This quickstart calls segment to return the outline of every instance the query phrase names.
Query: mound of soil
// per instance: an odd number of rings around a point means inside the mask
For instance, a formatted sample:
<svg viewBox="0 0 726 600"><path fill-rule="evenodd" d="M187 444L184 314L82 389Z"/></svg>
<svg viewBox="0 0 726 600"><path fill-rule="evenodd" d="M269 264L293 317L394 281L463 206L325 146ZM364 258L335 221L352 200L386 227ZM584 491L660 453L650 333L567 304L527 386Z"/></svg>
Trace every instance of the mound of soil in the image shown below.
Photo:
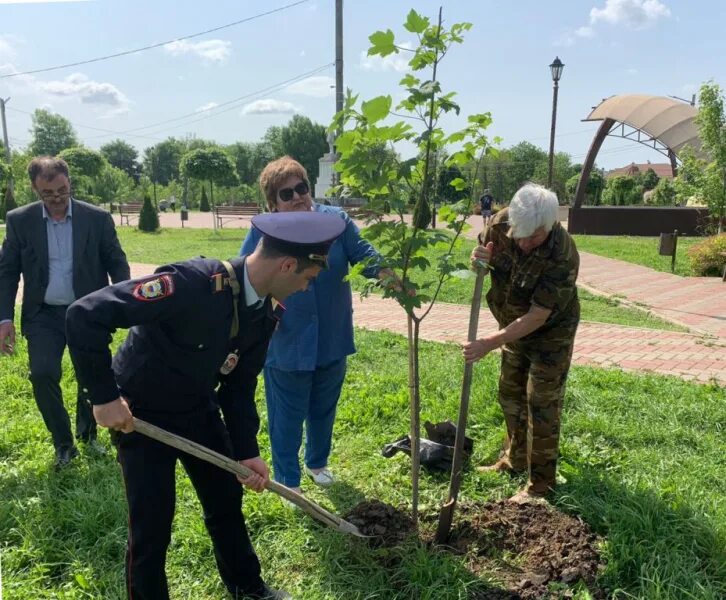
<svg viewBox="0 0 726 600"><path fill-rule="evenodd" d="M413 520L405 513L398 510L392 506L379 501L374 500L361 502L344 515L345 519L356 526L365 535L371 536L369 543L374 546L396 546L414 533Z"/></svg>
<svg viewBox="0 0 726 600"><path fill-rule="evenodd" d="M603 567L597 547L599 540L590 530L588 525L575 517L560 512L545 504L519 504L502 501L480 505L461 505L457 511L457 518L450 537L450 545L454 550L470 557L469 568L474 572L495 570L503 580L511 598L532 599L572 597L561 584L573 585L580 580L584 581L594 598L605 598L605 592L595 588L595 579ZM471 600L485 600L495 597L485 592L472 592ZM560 584L559 590L550 590L550 584ZM512 559L505 562L501 558L503 553Z"/></svg>

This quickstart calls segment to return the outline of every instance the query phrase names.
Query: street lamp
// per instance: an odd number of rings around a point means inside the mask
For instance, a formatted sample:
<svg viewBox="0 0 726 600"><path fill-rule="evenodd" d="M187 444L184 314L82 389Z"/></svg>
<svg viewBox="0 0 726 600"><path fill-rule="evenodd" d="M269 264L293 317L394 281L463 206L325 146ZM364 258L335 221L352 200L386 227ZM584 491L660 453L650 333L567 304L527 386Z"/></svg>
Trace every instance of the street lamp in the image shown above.
<svg viewBox="0 0 726 600"><path fill-rule="evenodd" d="M553 103L551 125L551 130L549 154L548 183L548 188L552 188L553 172L554 146L558 91L558 83L561 77L564 65L557 56L551 65L549 65L551 72L553 83Z"/></svg>

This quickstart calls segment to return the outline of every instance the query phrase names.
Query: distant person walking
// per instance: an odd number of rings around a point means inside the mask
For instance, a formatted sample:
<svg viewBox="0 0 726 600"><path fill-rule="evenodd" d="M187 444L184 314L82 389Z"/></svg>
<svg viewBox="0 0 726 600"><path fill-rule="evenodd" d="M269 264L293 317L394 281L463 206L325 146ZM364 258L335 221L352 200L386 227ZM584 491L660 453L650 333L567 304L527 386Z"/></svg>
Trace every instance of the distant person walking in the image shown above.
<svg viewBox="0 0 726 600"><path fill-rule="evenodd" d="M487 226L492 215L492 211L494 202L494 199L489 189L485 189L482 195L479 200L481 212L485 227Z"/></svg>

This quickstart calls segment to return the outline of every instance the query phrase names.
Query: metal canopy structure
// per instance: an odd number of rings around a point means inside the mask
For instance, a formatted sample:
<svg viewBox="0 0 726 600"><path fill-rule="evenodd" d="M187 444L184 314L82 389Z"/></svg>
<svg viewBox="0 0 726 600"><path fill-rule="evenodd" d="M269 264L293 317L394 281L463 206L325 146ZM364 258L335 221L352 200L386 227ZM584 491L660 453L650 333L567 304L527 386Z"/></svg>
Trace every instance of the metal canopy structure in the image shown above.
<svg viewBox="0 0 726 600"><path fill-rule="evenodd" d="M604 140L608 136L631 140L645 145L669 157L674 177L677 173L676 155L687 145L697 152L701 150L701 142L695 122L698 111L693 105L675 99L666 97L633 94L627 95L613 96L602 101L583 121L603 121L592 142L585 161L577 187L573 209L581 208L593 165Z"/></svg>

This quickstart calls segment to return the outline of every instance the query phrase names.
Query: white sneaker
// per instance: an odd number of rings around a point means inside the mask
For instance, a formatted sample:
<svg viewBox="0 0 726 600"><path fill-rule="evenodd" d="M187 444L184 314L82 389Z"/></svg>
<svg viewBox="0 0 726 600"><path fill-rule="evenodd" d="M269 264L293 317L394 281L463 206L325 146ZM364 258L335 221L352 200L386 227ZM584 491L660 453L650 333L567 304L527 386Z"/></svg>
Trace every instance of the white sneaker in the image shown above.
<svg viewBox="0 0 726 600"><path fill-rule="evenodd" d="M330 470L326 466L317 472L317 473L305 465L304 472L312 479L315 484L321 487L328 487L332 486L336 482L335 478Z"/></svg>

